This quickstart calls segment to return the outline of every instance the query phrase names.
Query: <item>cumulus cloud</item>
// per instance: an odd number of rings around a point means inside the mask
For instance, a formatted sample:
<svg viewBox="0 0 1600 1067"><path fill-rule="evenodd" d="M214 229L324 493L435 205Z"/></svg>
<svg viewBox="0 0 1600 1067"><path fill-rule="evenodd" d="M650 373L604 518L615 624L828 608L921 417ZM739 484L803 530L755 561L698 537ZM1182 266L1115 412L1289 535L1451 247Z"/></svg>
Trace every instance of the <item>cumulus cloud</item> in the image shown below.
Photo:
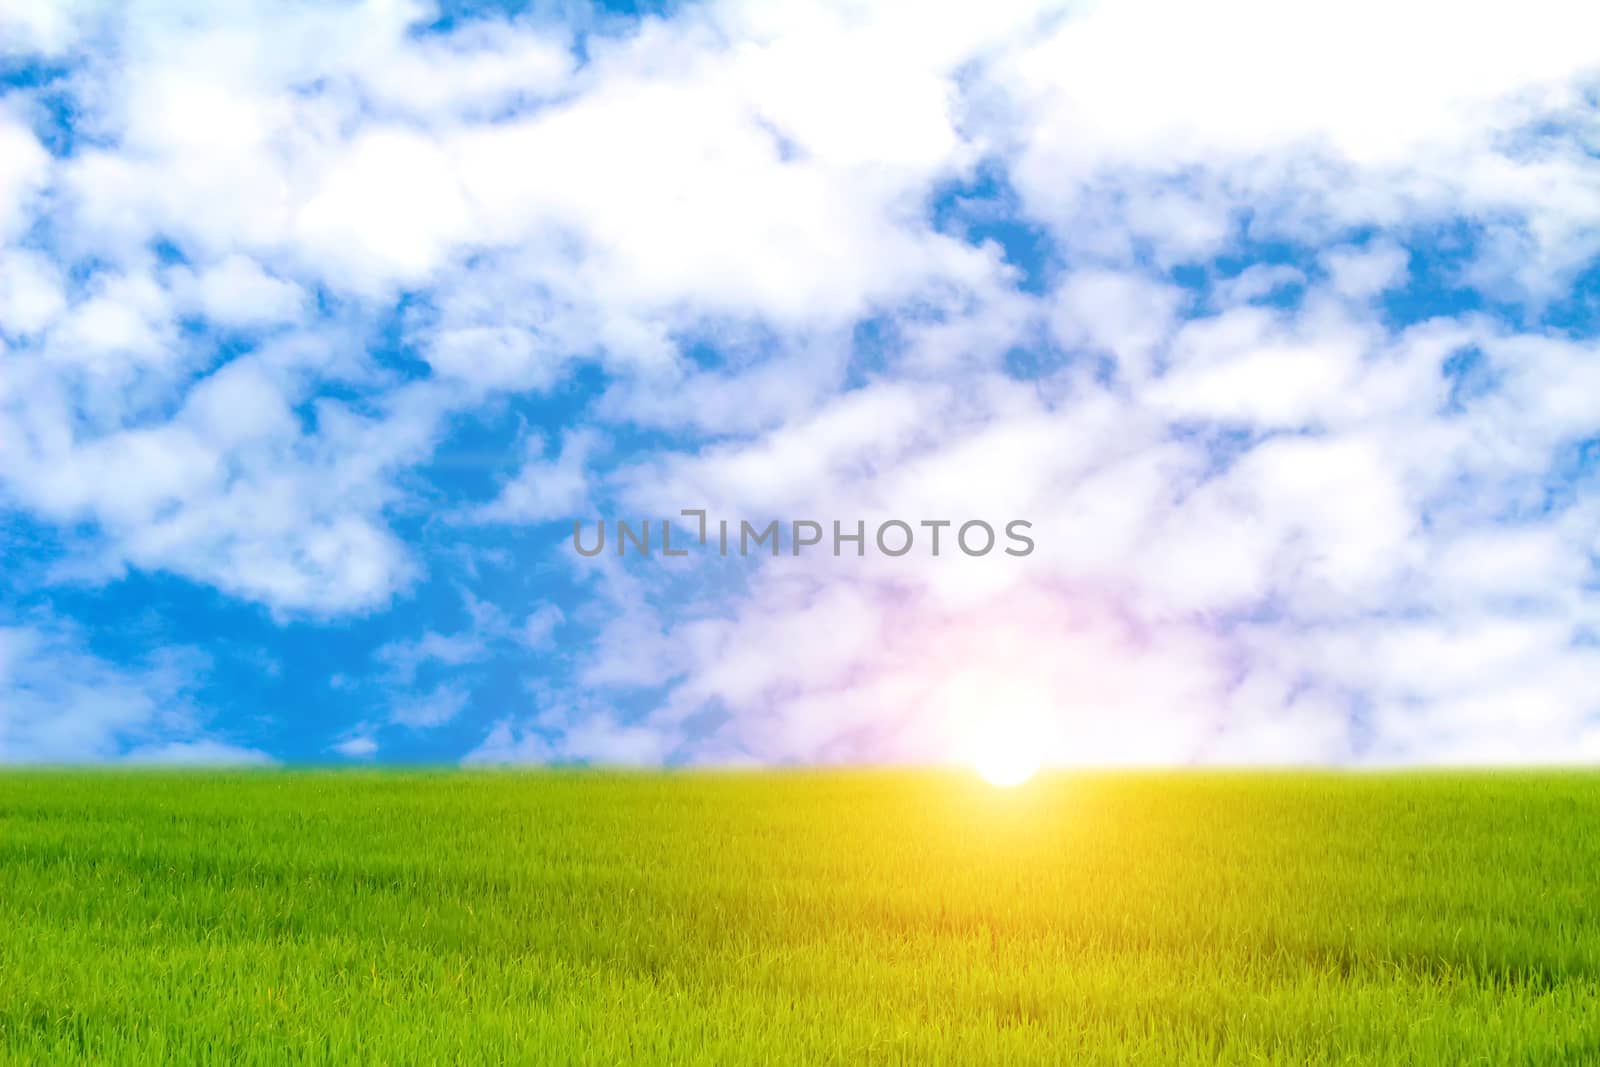
<svg viewBox="0 0 1600 1067"><path fill-rule="evenodd" d="M439 726L452 720L466 707L470 694L461 687L450 685L441 685L428 692L407 697L395 704L391 711L390 721L397 725L418 729L425 729Z"/></svg>
<svg viewBox="0 0 1600 1067"><path fill-rule="evenodd" d="M92 652L80 627L49 615L0 625L0 762L64 763L121 758L149 762L262 762L266 757L261 752L205 736L203 717L194 695L206 668L205 657L192 649L162 649L140 662L115 662Z"/></svg>
<svg viewBox="0 0 1600 1067"><path fill-rule="evenodd" d="M597 442L593 434L582 431L570 432L561 443L559 453L552 457L543 456L544 446L538 440L530 442L526 462L513 478L503 485L496 499L471 511L467 517L472 521L487 523L521 523L558 519L566 520L581 517L589 505L587 464Z"/></svg>
<svg viewBox="0 0 1600 1067"><path fill-rule="evenodd" d="M512 662L530 678L515 706L490 709L472 759L620 762L947 759L994 715L1043 708L1052 758L1071 761L1325 761L1588 757L1600 708L1584 691L1600 620L1594 589L1600 378L1591 279L1600 235L1600 31L1593 5L1545 0L1525 6L1134 2L1117 4L693 5L664 18L480 17L437 26L429 4L32 6L0 17L5 50L64 76L18 82L0 94L0 507L61 537L51 579L95 587L128 575L163 575L257 606L285 630L405 612L366 658L367 718L320 734L344 757L374 757L381 729L424 731L471 716L481 674ZM1038 547L1029 558L780 558L746 565L574 560L555 539L517 543L520 576L467 593L469 626L437 624L408 595L509 532L600 512L658 519L687 506L737 518L1032 520ZM89 659L85 686L18 672L7 744L24 759L212 742L145 737L173 684L160 667ZM521 430L484 479L448 481L430 464L461 435L486 435L513 413ZM72 642L26 626L12 634L79 664ZM428 515L462 543L440 553Z"/></svg>
<svg viewBox="0 0 1600 1067"><path fill-rule="evenodd" d="M370 733L359 732L336 742L329 746L331 751L351 760L371 759L378 754L380 747L378 742Z"/></svg>
<svg viewBox="0 0 1600 1067"><path fill-rule="evenodd" d="M1168 0L1092 5L992 69L999 91L1015 102L1012 176L1025 201L1072 247L1124 262L1143 246L1166 263L1208 258L1224 251L1243 226L1258 240L1322 241L1363 225L1406 231L1468 218L1488 231L1475 279L1549 298L1596 254L1595 174L1582 129L1600 67L1590 41L1600 25L1589 6L1558 0L1518 7L1416 3L1399 10L1376 2L1288 7L1250 0L1198 7Z"/></svg>

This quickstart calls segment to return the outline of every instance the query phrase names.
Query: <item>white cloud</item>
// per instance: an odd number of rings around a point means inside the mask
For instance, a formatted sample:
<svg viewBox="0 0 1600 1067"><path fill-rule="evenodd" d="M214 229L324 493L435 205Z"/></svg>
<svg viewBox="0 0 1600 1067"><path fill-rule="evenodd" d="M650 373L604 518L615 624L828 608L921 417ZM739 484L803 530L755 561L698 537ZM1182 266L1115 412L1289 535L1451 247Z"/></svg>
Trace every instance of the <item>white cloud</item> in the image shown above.
<svg viewBox="0 0 1600 1067"><path fill-rule="evenodd" d="M470 765L545 763L551 760L552 752L547 742L539 735L516 730L509 721L501 720L492 728L482 742L464 757L463 763Z"/></svg>
<svg viewBox="0 0 1600 1067"><path fill-rule="evenodd" d="M0 106L0 240L12 238L25 228L30 216L28 210L32 201L45 186L51 166L50 156L31 131Z"/></svg>
<svg viewBox="0 0 1600 1067"><path fill-rule="evenodd" d="M204 767L272 765L276 760L259 750L212 740L171 742L142 746L129 751L122 760L127 763L172 766L200 766Z"/></svg>
<svg viewBox="0 0 1600 1067"><path fill-rule="evenodd" d="M658 766L671 756L681 739L671 731L660 730L647 725L624 723L604 711L571 715L547 716L562 738L553 744L542 733L516 727L509 721L498 722L481 743L463 759L469 765L496 765L535 763L577 763L602 766Z"/></svg>
<svg viewBox="0 0 1600 1067"><path fill-rule="evenodd" d="M296 363L311 352L328 350L333 338L260 349L194 382L167 420L124 425L133 412L85 411L49 350L13 353L20 376L0 413L0 437L14 441L1 476L12 497L49 519L64 523L94 521L100 532L100 568L113 573L128 565L179 573L287 612L322 614L361 610L384 602L415 573L407 551L382 523L382 511L396 496L386 477L430 453L443 411L427 389L396 390L381 398L379 415L358 414L341 401L315 400L316 431L308 434L290 406L304 401L312 386ZM111 359L86 380L127 405L140 391L111 385L143 381L124 348L97 350ZM76 349L78 362L94 349Z"/></svg>
<svg viewBox="0 0 1600 1067"><path fill-rule="evenodd" d="M37 90L9 89L0 117L0 500L73 538L58 578L168 572L268 607L279 620L380 611L432 564L394 532L414 472L458 423L594 363L607 385L581 427L551 425L487 504L447 503L456 528L574 518L610 499L654 518L696 505L733 518L1032 518L1040 547L1027 561L775 561L739 593L710 582L685 609L683 572L634 576L610 561L582 565L595 602L564 614L543 606L518 624L478 609L467 631L427 630L378 656L394 680L481 662L498 647L548 648L557 626L593 633L572 658L580 696L497 724L475 758L622 761L949 756L988 700L1052 699L1064 709L1054 755L1094 761L1396 758L1550 753L1588 729L1580 629L1593 625L1594 508L1545 506L1554 458L1595 432L1600 369L1592 337L1539 325L1600 248L1600 140L1590 107L1600 68L1594 5L1294 4L1141 0L1124 4L706 5L588 37L578 64L569 26L487 19L441 35L412 33L425 5L137 4L125 10L33 6L0 17L6 48L70 56L75 150L53 158ZM94 681L89 687L12 664L8 752L118 754L161 719L164 671L105 665L47 628L17 627L10 638ZM1480 312L1393 327L1377 302L1430 270L1520 310L1520 328ZM1004 262L1000 242L974 245L928 205L995 177L990 221L1047 235L1046 264ZM469 690L450 679L391 700L394 723L424 729L462 714ZM601 698L655 685L668 691L654 715L624 717ZM1445 366L1469 350L1482 361L1483 388L1456 396ZM1419 664L1441 673L1487 671L1469 691L1426 684ZM1472 235L1454 267L1426 260L1456 230ZM334 743L345 756L376 754L369 729ZM1037 357L1033 380L1005 373L1015 346ZM1290 250L1293 263L1249 261L1265 247ZM1205 279L1191 290L1168 271L1183 263ZM630 455L633 430L666 431Z"/></svg>
<svg viewBox="0 0 1600 1067"><path fill-rule="evenodd" d="M1359 299L1368 298L1403 284L1407 276L1408 253L1391 242L1382 242L1377 247L1365 248L1336 247L1323 254L1322 262L1330 277L1331 288L1343 296Z"/></svg>
<svg viewBox="0 0 1600 1067"><path fill-rule="evenodd" d="M36 334L57 318L66 306L61 273L54 263L40 254L20 249L10 249L0 263L0 332L15 336Z"/></svg>
<svg viewBox="0 0 1600 1067"><path fill-rule="evenodd" d="M393 681L400 685L408 685L414 681L419 667L430 664L457 666L482 660L488 655L487 636L475 631L447 634L430 631L415 640L392 641L380 647L374 654L374 660L384 665Z"/></svg>
<svg viewBox="0 0 1600 1067"><path fill-rule="evenodd" d="M565 615L555 604L543 604L527 616L517 631L518 638L528 648L543 648L552 644L554 632L565 620Z"/></svg>
<svg viewBox="0 0 1600 1067"><path fill-rule="evenodd" d="M589 461L599 442L594 433L573 430L562 439L558 454L551 458L540 458L546 447L542 438L532 438L527 445L527 458L519 472L503 486L495 500L470 511L467 516L471 521L483 523L516 523L585 518L589 507Z"/></svg>
<svg viewBox="0 0 1600 1067"><path fill-rule="evenodd" d="M358 734L335 743L329 747L337 753L349 759L370 759L376 756L379 750L378 742L370 735Z"/></svg>
<svg viewBox="0 0 1600 1067"><path fill-rule="evenodd" d="M220 326L229 327L252 327L296 320L305 309L306 296L299 285L272 277L259 264L241 255L233 254L197 273L178 271L170 283L179 299L199 314Z"/></svg>
<svg viewBox="0 0 1600 1067"><path fill-rule="evenodd" d="M1125 375L1137 382L1150 375L1155 351L1176 327L1185 298L1177 287L1157 282L1133 272L1122 272L1090 268L1072 273L1061 282L1053 296L1050 319L1055 338L1064 345L1114 355Z"/></svg>
<svg viewBox="0 0 1600 1067"><path fill-rule="evenodd" d="M205 666L203 657L188 649L162 649L142 662L114 663L93 653L79 629L56 618L45 617L0 625L0 762L72 763L123 758L180 762L186 757L266 759L263 754L204 736L192 695Z"/></svg>
<svg viewBox="0 0 1600 1067"><path fill-rule="evenodd" d="M668 683L670 698L645 724L666 735L706 713L728 717L696 750L761 761L949 757L969 747L990 702L1042 702L1054 709L1050 757L1065 762L1308 762L1411 759L1553 759L1600 707L1576 680L1593 656L1574 641L1594 616L1592 594L1583 593L1600 513L1580 507L1510 526L1487 521L1548 464L1552 448L1594 428L1565 403L1585 373L1575 347L1552 338L1507 335L1477 319L1389 331L1315 286L1296 309L1224 309L1168 331L1135 324L1114 299L1080 304L1080 335L1119 353L1126 338L1146 378L1123 396L1062 366L1059 386L1027 387L970 369L957 389L875 386L829 403L794 426L622 473L625 504L648 513L673 498L710 502L714 515L1029 516L1041 547L1028 561L775 560L733 605L709 605L652 631L635 608L587 651L586 684L624 688ZM1444 361L1475 344L1505 373L1504 387L1448 413ZM1237 360L1258 369L1209 392L1181 383ZM1234 434L1231 447L1173 432L1174 415ZM1268 619L1239 630L1227 617L1265 610ZM1373 290L1345 279L1327 285L1358 297ZM1460 495L1459 486L1487 480L1489 496Z"/></svg>
<svg viewBox="0 0 1600 1067"><path fill-rule="evenodd" d="M1600 57L1592 46L1600 23L1592 4L1555 0L1517 7L1438 3L1282 5L1250 0L1198 6L1170 0L1091 5L989 70L998 91L1014 102L1014 179L1028 206L1050 221L1068 247L1126 260L1143 241L1165 262L1208 257L1228 244L1234 225L1248 217L1253 235L1315 241L1355 226L1429 227L1459 216L1483 220L1501 237L1501 247L1486 248L1476 276L1481 284L1547 297L1599 250L1593 163L1559 134L1543 139L1529 130L1582 123L1585 85L1600 77Z"/></svg>
<svg viewBox="0 0 1600 1067"><path fill-rule="evenodd" d="M458 716L465 708L470 698L470 692L459 686L444 684L424 693L402 698L393 705L390 712L390 722L415 729L425 729L440 726Z"/></svg>

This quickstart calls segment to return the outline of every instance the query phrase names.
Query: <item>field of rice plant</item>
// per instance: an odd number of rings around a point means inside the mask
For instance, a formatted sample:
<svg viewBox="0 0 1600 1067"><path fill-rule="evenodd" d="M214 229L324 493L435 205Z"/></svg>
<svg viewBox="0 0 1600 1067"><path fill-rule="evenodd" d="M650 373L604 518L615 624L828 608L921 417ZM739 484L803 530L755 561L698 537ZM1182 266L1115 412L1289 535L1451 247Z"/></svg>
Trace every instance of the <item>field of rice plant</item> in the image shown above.
<svg viewBox="0 0 1600 1067"><path fill-rule="evenodd" d="M1580 773L1401 774L1154 774L1045 777L1008 792L950 772L688 774L271 771L226 773L23 771L0 774L0 1061L19 1063L324 1063L1487 1064L1600 1064L1600 776Z"/></svg>

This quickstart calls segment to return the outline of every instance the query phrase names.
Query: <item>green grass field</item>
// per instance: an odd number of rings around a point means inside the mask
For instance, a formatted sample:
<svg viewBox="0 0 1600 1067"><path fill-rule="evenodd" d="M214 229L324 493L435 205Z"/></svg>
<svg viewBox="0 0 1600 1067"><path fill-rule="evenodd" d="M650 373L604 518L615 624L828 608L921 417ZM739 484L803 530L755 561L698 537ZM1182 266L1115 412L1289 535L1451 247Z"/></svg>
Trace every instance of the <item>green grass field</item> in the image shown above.
<svg viewBox="0 0 1600 1067"><path fill-rule="evenodd" d="M849 773L710 775L413 772L105 773L18 772L0 775L0 1060L19 1063L504 1063L1597 1064L1600 1049L1600 776L1578 774L1400 775L1126 775L1049 778L1007 793L955 774Z"/></svg>

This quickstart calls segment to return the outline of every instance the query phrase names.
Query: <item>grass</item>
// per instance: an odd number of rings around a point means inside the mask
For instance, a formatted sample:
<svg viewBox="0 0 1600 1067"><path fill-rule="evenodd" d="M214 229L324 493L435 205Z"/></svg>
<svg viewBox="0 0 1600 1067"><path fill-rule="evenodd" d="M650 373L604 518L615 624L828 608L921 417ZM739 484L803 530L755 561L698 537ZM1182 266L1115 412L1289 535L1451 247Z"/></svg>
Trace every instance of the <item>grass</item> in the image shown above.
<svg viewBox="0 0 1600 1067"><path fill-rule="evenodd" d="M1597 1064L1600 1054L1600 776L1575 773L1466 775L1198 774L1056 777L1003 793L956 774L816 773L730 775L408 772L106 773L19 772L0 775L0 1062L364 1063L1447 1064Z"/></svg>

